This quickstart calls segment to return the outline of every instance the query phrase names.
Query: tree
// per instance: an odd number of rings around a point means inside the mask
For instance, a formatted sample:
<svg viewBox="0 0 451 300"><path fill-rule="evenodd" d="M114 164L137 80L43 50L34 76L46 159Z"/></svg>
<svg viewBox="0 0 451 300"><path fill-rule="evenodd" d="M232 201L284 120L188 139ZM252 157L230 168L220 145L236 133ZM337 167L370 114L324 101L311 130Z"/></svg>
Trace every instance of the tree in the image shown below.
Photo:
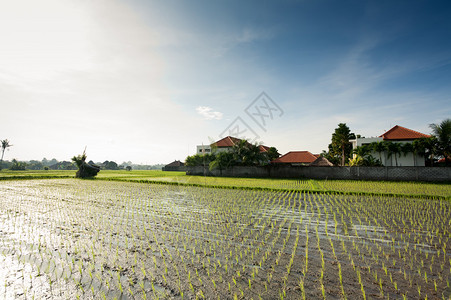
<svg viewBox="0 0 451 300"><path fill-rule="evenodd" d="M340 161L338 157L333 155L332 155L331 151L326 151L324 149L320 155L325 158L329 161L334 165L339 165ZM331 143L329 146L329 149L331 149Z"/></svg>
<svg viewBox="0 0 451 300"><path fill-rule="evenodd" d="M234 160L235 160L237 164L246 166L257 165L261 165L265 163L265 155L260 150L259 146L256 144L251 144L245 140L241 140L241 141L235 144L232 148L232 152L234 156Z"/></svg>
<svg viewBox="0 0 451 300"><path fill-rule="evenodd" d="M447 167L451 156L451 119L446 119L439 124L430 124L430 129L431 127L433 135L437 139L436 150L436 154L445 158L445 163Z"/></svg>
<svg viewBox="0 0 451 300"><path fill-rule="evenodd" d="M381 166L382 164L380 160L375 158L370 154L372 150L372 145L370 144L364 144L364 145L357 147L353 150L353 152L355 154L355 158L349 160L349 165L352 166Z"/></svg>
<svg viewBox="0 0 451 300"><path fill-rule="evenodd" d="M397 160L398 156L401 152L401 146L399 143L388 141L384 141L385 146L388 153L388 158L390 158L393 154L395 158L395 162L396 166L398 166L398 162Z"/></svg>
<svg viewBox="0 0 451 300"><path fill-rule="evenodd" d="M370 145L372 151L377 152L379 155L379 159L381 163L382 161L381 154L387 149L382 141L379 142L372 142Z"/></svg>
<svg viewBox="0 0 451 300"><path fill-rule="evenodd" d="M346 123L339 123L335 131L332 135L332 142L329 146L329 150L330 154L340 159L341 161L341 166L344 166L346 161L350 158L352 150L352 146L349 139L355 139L355 134L350 132L350 130Z"/></svg>
<svg viewBox="0 0 451 300"><path fill-rule="evenodd" d="M415 152L424 157L427 163L427 165L433 166L434 156L437 151L436 149L438 144L437 139L435 136L431 136L431 137L414 140L413 144L414 152Z"/></svg>
<svg viewBox="0 0 451 300"><path fill-rule="evenodd" d="M188 156L185 160L185 165L188 166L200 166L209 165L211 161L215 160L215 155L213 154L194 154L196 155Z"/></svg>
<svg viewBox="0 0 451 300"><path fill-rule="evenodd" d="M15 159L12 160L12 166L11 164L10 170L25 170L27 165L25 162L20 162Z"/></svg>
<svg viewBox="0 0 451 300"><path fill-rule="evenodd" d="M118 170L119 168L116 162L112 161L105 161L103 164L103 168L107 170Z"/></svg>
<svg viewBox="0 0 451 300"><path fill-rule="evenodd" d="M8 140L9 139L4 139L6 140L1 140L1 148L2 154L0 160L0 171L2 168L2 166L4 154L5 150L12 146Z"/></svg>
<svg viewBox="0 0 451 300"><path fill-rule="evenodd" d="M279 156L280 158L280 153L278 151L275 147L270 147L268 151L267 150L266 155L269 161L271 161L278 158Z"/></svg>
<svg viewBox="0 0 451 300"><path fill-rule="evenodd" d="M356 147L352 152L358 156L362 157L362 158L366 156L371 152L371 148L367 145L363 145Z"/></svg>
<svg viewBox="0 0 451 300"><path fill-rule="evenodd" d="M234 158L234 154L230 152L221 152L216 155L216 156L215 160L211 161L209 164L209 168L210 170L219 169L220 171L220 175L222 175L222 170L224 170L234 165L235 161Z"/></svg>

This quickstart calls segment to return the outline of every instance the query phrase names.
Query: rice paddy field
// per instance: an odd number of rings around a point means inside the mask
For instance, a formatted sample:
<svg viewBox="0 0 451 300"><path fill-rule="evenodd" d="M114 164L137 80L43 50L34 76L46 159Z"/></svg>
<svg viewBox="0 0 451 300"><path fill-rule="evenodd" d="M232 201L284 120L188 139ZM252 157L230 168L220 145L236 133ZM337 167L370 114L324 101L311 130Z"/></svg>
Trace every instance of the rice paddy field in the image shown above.
<svg viewBox="0 0 451 300"><path fill-rule="evenodd" d="M429 183L285 180L189 177L181 173L155 171L101 172L96 180L80 180L72 178L74 172L0 173L0 298L11 299L306 299L451 299L451 218L450 185Z"/></svg>

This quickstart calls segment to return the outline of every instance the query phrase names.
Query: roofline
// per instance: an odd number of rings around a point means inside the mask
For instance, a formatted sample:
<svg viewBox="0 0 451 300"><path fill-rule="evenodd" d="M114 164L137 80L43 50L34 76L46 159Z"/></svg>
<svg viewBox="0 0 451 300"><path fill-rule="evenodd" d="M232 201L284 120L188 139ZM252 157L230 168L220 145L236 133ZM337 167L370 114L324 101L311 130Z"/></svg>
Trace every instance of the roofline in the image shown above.
<svg viewBox="0 0 451 300"><path fill-rule="evenodd" d="M383 134L378 137L384 138L382 139L385 140L394 140L392 141L401 140L414 140L419 138L410 138L392 139L388 139L383 136L394 130L397 128L402 128L404 129L420 135L427 137L431 137L431 135L425 134L411 129L398 125L396 125L394 126Z"/></svg>

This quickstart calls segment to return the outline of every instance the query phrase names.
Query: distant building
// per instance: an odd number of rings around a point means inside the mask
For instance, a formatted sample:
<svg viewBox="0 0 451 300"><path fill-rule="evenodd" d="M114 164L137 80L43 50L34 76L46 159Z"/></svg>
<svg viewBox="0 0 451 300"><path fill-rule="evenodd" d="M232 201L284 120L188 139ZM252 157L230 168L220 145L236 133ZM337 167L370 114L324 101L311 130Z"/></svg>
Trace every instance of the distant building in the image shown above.
<svg viewBox="0 0 451 300"><path fill-rule="evenodd" d="M310 165L314 162L320 157L319 155L315 155L311 153L308 151L291 151L287 153L276 159L270 162L273 164L288 164L294 166L306 166Z"/></svg>
<svg viewBox="0 0 451 300"><path fill-rule="evenodd" d="M210 145L200 145L196 146L196 154L204 154L217 153L222 152L231 151L234 145L238 144L241 140L241 139L235 137L229 136L226 137L221 139L215 142ZM260 152L266 152L271 148L263 145L259 145Z"/></svg>
<svg viewBox="0 0 451 300"><path fill-rule="evenodd" d="M162 169L164 171L186 171L186 167L184 163L178 160L175 160L175 161L169 164L164 166Z"/></svg>
<svg viewBox="0 0 451 300"><path fill-rule="evenodd" d="M374 142L389 141L396 143L413 143L414 140L422 138L427 138L431 135L424 134L398 125L395 126L378 137L364 138L357 138L353 140L350 140L354 149L360 146L364 145L368 145ZM425 166L425 157L418 154L410 153L406 155L402 154L397 156L398 166ZM384 151L379 154L379 153L373 151L371 154L375 159L380 159L384 166L396 166L396 161L393 154L389 158L388 151Z"/></svg>

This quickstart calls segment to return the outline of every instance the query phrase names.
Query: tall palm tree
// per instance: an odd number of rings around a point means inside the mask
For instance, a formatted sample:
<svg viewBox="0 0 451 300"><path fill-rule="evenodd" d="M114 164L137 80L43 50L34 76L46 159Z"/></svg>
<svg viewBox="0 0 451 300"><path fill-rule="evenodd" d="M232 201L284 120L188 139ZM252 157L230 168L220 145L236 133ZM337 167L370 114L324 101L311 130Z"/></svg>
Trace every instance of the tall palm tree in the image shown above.
<svg viewBox="0 0 451 300"><path fill-rule="evenodd" d="M1 148L2 154L0 160L0 171L2 168L2 164L5 150L10 147L12 146L8 140L9 139L4 139L6 140L1 140Z"/></svg>
<svg viewBox="0 0 451 300"><path fill-rule="evenodd" d="M437 141L437 149L436 147L437 154L443 156L445 160L446 165L448 166L449 160L451 156L451 119L446 119L439 124L430 124L430 127L434 136L436 137Z"/></svg>
<svg viewBox="0 0 451 300"><path fill-rule="evenodd" d="M381 142L374 142L370 144L372 150L378 153L379 155L379 159L382 164L382 162L381 153L385 151L386 149L385 145L383 141L379 141Z"/></svg>
<svg viewBox="0 0 451 300"><path fill-rule="evenodd" d="M399 143L388 141L384 141L388 154L388 158L390 158L394 154L396 166L398 166L398 163L397 158L399 153L400 155L401 151L401 147Z"/></svg>

